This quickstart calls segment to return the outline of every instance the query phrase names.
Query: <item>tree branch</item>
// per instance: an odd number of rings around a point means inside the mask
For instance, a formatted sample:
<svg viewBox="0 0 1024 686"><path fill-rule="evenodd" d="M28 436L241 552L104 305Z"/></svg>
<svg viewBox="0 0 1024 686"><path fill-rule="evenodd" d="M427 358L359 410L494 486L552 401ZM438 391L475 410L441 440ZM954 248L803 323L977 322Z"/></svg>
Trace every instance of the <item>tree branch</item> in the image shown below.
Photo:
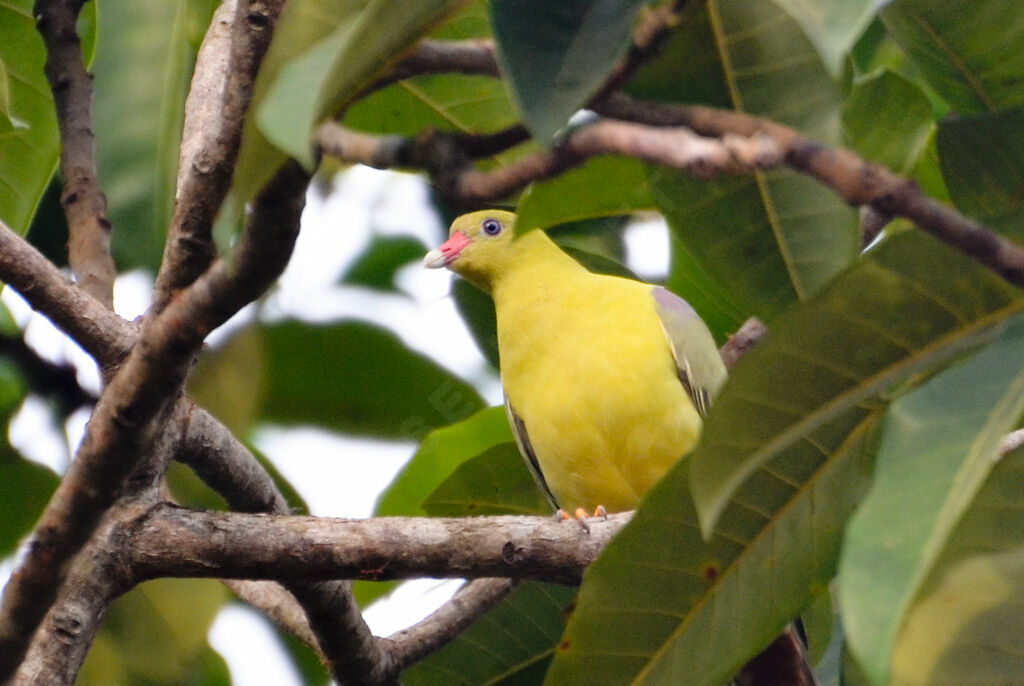
<svg viewBox="0 0 1024 686"><path fill-rule="evenodd" d="M397 632L383 641L399 672L441 649L516 588L519 582L515 579L497 578L480 578L462 587L453 598L417 624Z"/></svg>
<svg viewBox="0 0 1024 686"><path fill-rule="evenodd" d="M277 580L281 581L340 579L393 580L426 576L441 578L509 577L539 579L571 585L579 583L584 569L630 517L625 513L588 521L589 532L551 517L502 516L471 518L380 518L348 520L311 517L194 511L162 504L131 524L129 554L138 579L174 576Z"/></svg>
<svg viewBox="0 0 1024 686"><path fill-rule="evenodd" d="M110 369L126 356L135 342L136 328L66 278L44 255L0 221L0 279L21 294L33 309L43 314L91 355L103 369Z"/></svg>
<svg viewBox="0 0 1024 686"><path fill-rule="evenodd" d="M56 601L45 617L12 682L12 686L56 686L73 684L107 609L114 599L132 587L127 568L121 564L110 542L110 525L116 518L108 516L105 523L99 527L90 543L73 562L67 581L61 588Z"/></svg>
<svg viewBox="0 0 1024 686"><path fill-rule="evenodd" d="M979 261L1015 285L1024 287L1024 248L925 194L915 182L892 173L883 166L867 162L849 150L828 148L808 139L789 127L742 113L695 105L684 106L635 101L623 94L617 93L594 105L596 110L606 116L658 126L686 126L702 135L719 137L731 134L750 137L761 136L768 138L781 150L784 164L816 179L832 189L853 206L869 205L884 215L905 217L944 242Z"/></svg>
<svg viewBox="0 0 1024 686"><path fill-rule="evenodd" d="M175 208L168 234L162 264L156 280L151 313L160 313L176 291L190 284L209 267L217 253L211 237L214 218L229 188L240 145L244 119L251 100L254 83L284 2L280 0L261 2L227 0L217 9L199 52L187 101L178 175Z"/></svg>
<svg viewBox="0 0 1024 686"><path fill-rule="evenodd" d="M38 29L47 47L45 72L53 93L61 141L61 169L64 180L64 190L60 199L68 220L69 234L69 264L82 288L106 307L111 309L113 302L113 284L116 272L110 253L110 236L112 228L106 216L106 199L99 187L96 175L94 135L92 129L92 78L86 71L75 23L84 0L37 0L34 9Z"/></svg>
<svg viewBox="0 0 1024 686"><path fill-rule="evenodd" d="M704 138L685 128L659 128L612 120L603 120L574 130L552 150L535 152L494 171L482 172L467 166L469 156L463 148L471 138L434 132L414 139L392 136L378 136L352 131L334 123L324 124L317 133L317 141L323 151L349 162L357 162L380 168L419 166L430 170L441 195L454 207L467 209L505 198L533 182L553 177L575 167L596 156L616 154L688 170L700 176L749 171L777 166L782 160L781 151L771 139L761 135L746 137L731 135L720 139Z"/></svg>
<svg viewBox="0 0 1024 686"><path fill-rule="evenodd" d="M181 293L159 317L148 320L132 352L104 392L94 412L78 454L41 517L25 559L4 590L0 612L0 681L6 678L20 661L40 620L51 605L67 571L69 561L91 535L100 518L120 494L125 477L149 449L180 390L193 357L207 334L270 285L286 264L296 237L309 176L291 163L279 171L258 197L233 263L217 262L198 281Z"/></svg>

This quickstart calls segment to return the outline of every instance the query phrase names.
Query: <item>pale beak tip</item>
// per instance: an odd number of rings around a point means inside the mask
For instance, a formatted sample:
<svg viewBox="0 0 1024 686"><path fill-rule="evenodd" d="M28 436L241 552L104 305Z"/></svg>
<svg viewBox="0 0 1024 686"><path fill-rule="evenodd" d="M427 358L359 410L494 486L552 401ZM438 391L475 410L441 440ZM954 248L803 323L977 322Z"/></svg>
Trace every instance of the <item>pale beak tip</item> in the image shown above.
<svg viewBox="0 0 1024 686"><path fill-rule="evenodd" d="M423 257L423 263L426 268L435 269L444 267L447 263L447 259L440 249L432 249Z"/></svg>

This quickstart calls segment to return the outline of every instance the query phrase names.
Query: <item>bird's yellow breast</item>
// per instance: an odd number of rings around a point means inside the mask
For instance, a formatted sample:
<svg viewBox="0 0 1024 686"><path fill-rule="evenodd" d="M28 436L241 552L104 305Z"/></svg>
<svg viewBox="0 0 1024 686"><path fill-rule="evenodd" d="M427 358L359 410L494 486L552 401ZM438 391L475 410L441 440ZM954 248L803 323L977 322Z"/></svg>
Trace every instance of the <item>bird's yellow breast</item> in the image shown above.
<svg viewBox="0 0 1024 686"><path fill-rule="evenodd" d="M701 419L679 381L668 343L662 330L649 285L620 278L594 275L584 270L543 270L523 275L495 290L502 379L507 397L525 425L545 479L562 509L606 507L610 512L634 509L642 495L677 459L691 449L699 436Z"/></svg>

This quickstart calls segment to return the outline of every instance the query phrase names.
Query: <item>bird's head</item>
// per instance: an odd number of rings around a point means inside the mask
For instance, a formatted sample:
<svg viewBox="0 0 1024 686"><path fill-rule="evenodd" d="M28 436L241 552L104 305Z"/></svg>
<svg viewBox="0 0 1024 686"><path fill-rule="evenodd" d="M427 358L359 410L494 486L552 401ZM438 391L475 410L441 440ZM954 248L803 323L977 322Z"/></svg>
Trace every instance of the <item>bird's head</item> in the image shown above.
<svg viewBox="0 0 1024 686"><path fill-rule="evenodd" d="M500 210L484 210L460 216L452 223L447 241L438 248L430 251L424 258L424 265L429 268L447 267L475 285L488 292L492 290L495 278L504 272L515 258L513 245L516 214Z"/></svg>

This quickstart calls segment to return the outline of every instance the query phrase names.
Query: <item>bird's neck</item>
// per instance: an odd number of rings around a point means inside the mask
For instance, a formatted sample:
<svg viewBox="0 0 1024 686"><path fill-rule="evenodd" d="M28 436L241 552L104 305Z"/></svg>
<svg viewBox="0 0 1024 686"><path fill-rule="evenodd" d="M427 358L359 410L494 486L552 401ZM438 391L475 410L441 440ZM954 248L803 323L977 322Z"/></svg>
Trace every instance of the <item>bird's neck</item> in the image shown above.
<svg viewBox="0 0 1024 686"><path fill-rule="evenodd" d="M499 276L492 285L492 295L497 305L511 297L522 297L525 290L539 294L556 290L577 275L587 273L583 267L554 243L545 233L539 230L534 230L516 239L510 259L501 271Z"/></svg>

